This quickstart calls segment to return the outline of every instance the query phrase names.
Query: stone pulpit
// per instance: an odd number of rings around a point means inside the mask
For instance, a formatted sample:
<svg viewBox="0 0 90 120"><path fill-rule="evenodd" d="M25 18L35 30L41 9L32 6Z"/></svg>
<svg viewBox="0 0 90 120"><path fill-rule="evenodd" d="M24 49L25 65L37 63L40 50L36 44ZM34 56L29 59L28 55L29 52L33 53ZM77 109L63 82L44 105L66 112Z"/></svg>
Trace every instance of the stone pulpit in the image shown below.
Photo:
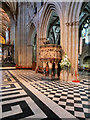
<svg viewBox="0 0 90 120"><path fill-rule="evenodd" d="M40 60L42 61L43 65L44 72L43 75L44 75L43 79L52 79L50 80L54 79L58 79L57 71L58 67L58 64L61 59L61 49L60 45L52 44L45 44L41 46L40 47ZM46 75L47 71L46 67L48 66L48 75ZM54 75L53 72L53 63L54 65Z"/></svg>

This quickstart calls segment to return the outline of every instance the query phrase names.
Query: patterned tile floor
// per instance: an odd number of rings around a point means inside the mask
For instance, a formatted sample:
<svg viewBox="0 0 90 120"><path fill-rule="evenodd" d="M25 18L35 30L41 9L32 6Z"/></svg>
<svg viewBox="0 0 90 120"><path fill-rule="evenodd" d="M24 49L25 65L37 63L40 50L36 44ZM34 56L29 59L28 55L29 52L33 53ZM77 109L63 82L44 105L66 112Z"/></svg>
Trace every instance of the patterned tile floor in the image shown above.
<svg viewBox="0 0 90 120"><path fill-rule="evenodd" d="M1 110L2 116L0 116L3 119L9 119L9 120L13 118L14 119L29 118L49 119L51 120L51 118L55 120L59 119L68 118L85 120L90 118L90 86L89 88L90 83L88 78L89 78L86 73L85 73L84 77L82 73L80 73L81 77L81 82L76 84L77 83L68 82L59 80L57 81L42 81L41 79L42 75L40 74L35 74L35 72L30 70L10 70L8 71L3 71L2 73L2 77L3 79L1 84L0 85L1 88L0 93L0 99L2 99L1 104L2 102L2 112ZM14 111L17 110L16 112ZM44 98L45 96L45 100ZM48 114L47 112L48 110Z"/></svg>

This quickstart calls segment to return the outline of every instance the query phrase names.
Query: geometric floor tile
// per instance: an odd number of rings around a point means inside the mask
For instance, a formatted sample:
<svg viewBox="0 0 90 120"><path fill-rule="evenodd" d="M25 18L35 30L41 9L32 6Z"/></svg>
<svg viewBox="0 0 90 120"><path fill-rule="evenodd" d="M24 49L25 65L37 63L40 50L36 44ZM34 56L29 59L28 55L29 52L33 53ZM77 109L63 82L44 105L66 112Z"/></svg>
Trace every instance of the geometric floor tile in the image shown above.
<svg viewBox="0 0 90 120"><path fill-rule="evenodd" d="M37 90L38 91L40 92L48 98L54 102L59 106L63 108L64 110L68 112L74 116L79 119L83 119L90 118L90 108L89 99L88 99L90 96L90 89L86 86L89 84L88 80L84 79L82 79L80 83L76 84L72 83L73 82L59 81L61 80L53 81L45 81L41 80L42 74L35 74L35 72L30 70L14 70L11 72L15 74L15 78L17 76L22 79ZM29 106L30 102L29 105L26 101L28 100L23 100L17 101L16 99L18 98L13 99L12 97L11 101L14 100L16 100L11 103L5 104L6 101L6 103L10 101L7 101L6 99L13 96L14 98L15 96L15 95L21 99L29 97L31 99L28 95L29 94L25 92L19 83L16 82L14 78L10 75L11 71L4 71L3 74L3 84L0 84L0 85L2 89L0 93L0 98L2 94L2 98L4 99L2 107L3 112L3 117L5 116L4 112L5 114L6 112L6 116L13 113L15 117L16 113L21 116L25 115L27 115L23 117L23 118L27 116L30 116L28 117L35 115L36 112L33 109L32 111L32 107ZM46 115L45 111L43 112L40 108L40 106L36 106L41 110L41 112L43 117L45 118L49 117L50 113L48 116L48 114ZM22 106L26 106L24 110L22 107ZM51 113L54 117L55 114L51 112ZM27 111L29 111L29 113L24 113ZM10 93L11 90L11 96L9 95ZM19 92L19 93L16 94L16 92ZM16 112L15 109L18 109ZM20 92L21 90L22 92L21 94ZM37 117L39 114L38 112ZM13 111L14 109L14 112L11 111ZM39 105L39 103L37 104ZM22 115L21 113L22 111ZM2 92L4 93L1 93ZM11 109L12 107L12 110ZM26 110L27 109L29 110ZM57 113L58 115L58 112Z"/></svg>

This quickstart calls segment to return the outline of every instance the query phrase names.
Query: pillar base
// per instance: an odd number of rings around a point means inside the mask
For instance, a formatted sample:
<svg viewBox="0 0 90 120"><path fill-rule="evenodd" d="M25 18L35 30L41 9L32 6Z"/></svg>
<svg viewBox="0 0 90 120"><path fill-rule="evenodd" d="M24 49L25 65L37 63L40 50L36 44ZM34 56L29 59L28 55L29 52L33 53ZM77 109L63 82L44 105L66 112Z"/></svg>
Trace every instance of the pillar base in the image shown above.
<svg viewBox="0 0 90 120"><path fill-rule="evenodd" d="M79 76L77 76L73 75L72 79L72 83L73 82L79 83L80 81L80 80Z"/></svg>
<svg viewBox="0 0 90 120"><path fill-rule="evenodd" d="M72 73L66 70L61 70L60 76L60 80L68 81L73 82L80 82L79 78L78 74L77 76L73 75L72 74Z"/></svg>
<svg viewBox="0 0 90 120"><path fill-rule="evenodd" d="M72 81L72 77L71 72L70 72L66 70L61 70L60 75L60 80L68 81Z"/></svg>

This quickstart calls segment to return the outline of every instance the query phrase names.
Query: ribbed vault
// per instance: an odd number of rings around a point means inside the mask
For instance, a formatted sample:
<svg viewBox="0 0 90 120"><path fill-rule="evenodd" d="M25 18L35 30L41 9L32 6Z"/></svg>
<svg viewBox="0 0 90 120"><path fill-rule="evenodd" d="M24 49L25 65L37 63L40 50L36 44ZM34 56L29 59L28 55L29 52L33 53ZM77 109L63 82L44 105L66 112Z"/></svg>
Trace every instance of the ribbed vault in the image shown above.
<svg viewBox="0 0 90 120"><path fill-rule="evenodd" d="M60 16L60 7L56 4L58 3L52 3L54 2L50 3L48 2L45 6L43 10L42 17L41 15L40 22L41 23L40 30L40 36L42 40L41 41L41 45L44 39L45 41L47 33L47 28L48 24L51 14L53 11L57 13L60 18L59 14Z"/></svg>
<svg viewBox="0 0 90 120"><path fill-rule="evenodd" d="M85 2L81 9L79 20L80 22L79 26L81 27L81 26L85 20L89 17L90 17L90 2L86 3Z"/></svg>
<svg viewBox="0 0 90 120"><path fill-rule="evenodd" d="M9 1L11 0L3 0L3 2L5 2L12 12L15 13L17 8L17 2L15 0Z"/></svg>
<svg viewBox="0 0 90 120"><path fill-rule="evenodd" d="M11 26L10 25L10 20L6 12L1 8L0 9L0 26L2 26L0 29L1 33L5 36L6 31L7 27Z"/></svg>

